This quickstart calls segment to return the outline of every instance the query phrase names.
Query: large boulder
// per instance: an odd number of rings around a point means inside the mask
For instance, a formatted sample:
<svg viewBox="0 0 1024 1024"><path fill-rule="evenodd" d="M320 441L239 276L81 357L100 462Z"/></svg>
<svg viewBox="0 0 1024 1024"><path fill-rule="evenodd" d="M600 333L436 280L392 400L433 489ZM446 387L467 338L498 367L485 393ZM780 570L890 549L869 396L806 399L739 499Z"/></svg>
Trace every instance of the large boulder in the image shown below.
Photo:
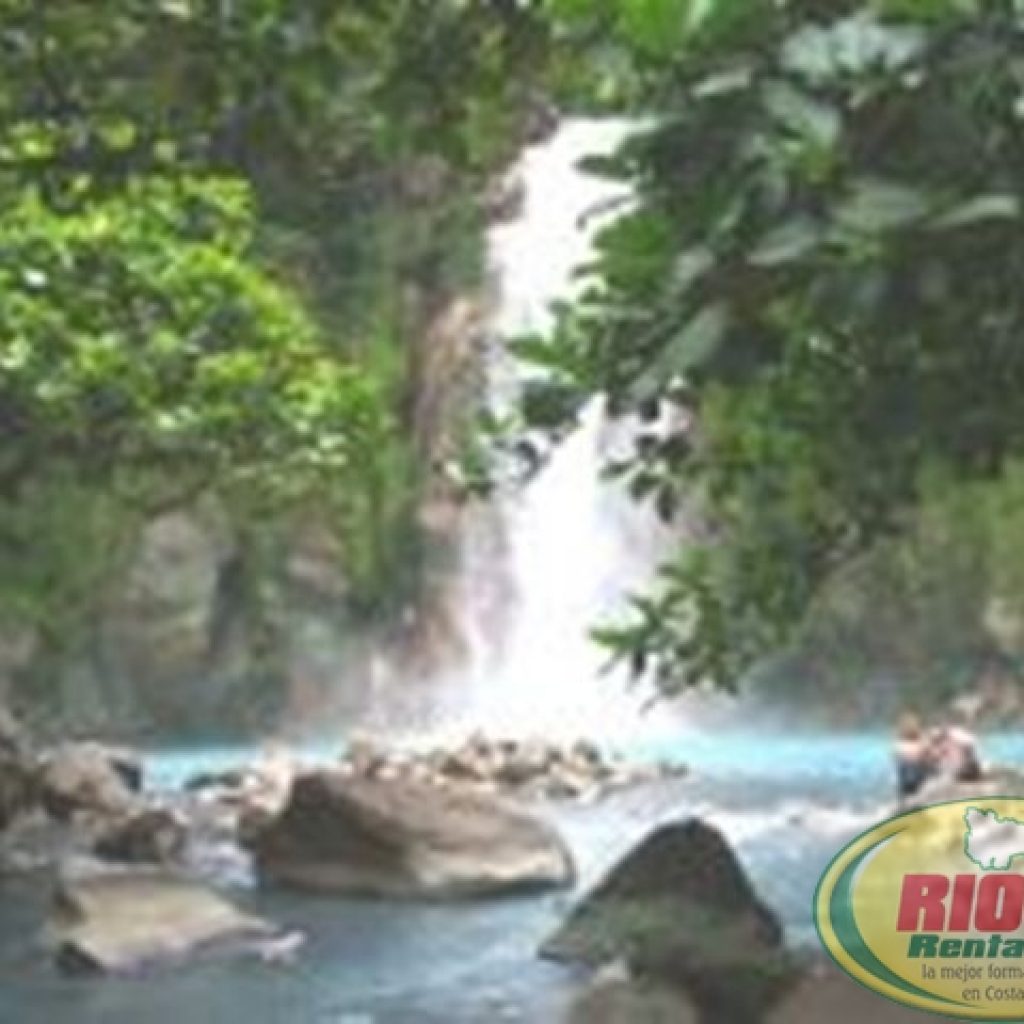
<svg viewBox="0 0 1024 1024"><path fill-rule="evenodd" d="M795 974L783 949L783 932L777 917L759 901L738 860L720 833L702 822L693 820L661 827L641 842L577 908L541 949L542 955L556 960L598 966L624 960L635 979L651 979L683 990L705 1019L723 1022L756 1020L761 1009L772 1004L789 987Z"/></svg>
<svg viewBox="0 0 1024 1024"><path fill-rule="evenodd" d="M538 819L482 794L437 788L410 782L350 778L339 771L305 774L295 781L283 813L249 838L260 875L266 880L315 890L363 895L432 898L474 896L569 885L575 876L571 854L556 832Z"/></svg>
<svg viewBox="0 0 1024 1024"><path fill-rule="evenodd" d="M97 812L119 815L125 814L135 805L141 782L141 768L134 755L93 743L68 743L56 748L43 760L39 778L41 800L48 812L59 820L67 820L79 811Z"/></svg>
<svg viewBox="0 0 1024 1024"><path fill-rule="evenodd" d="M103 871L90 867L60 879L55 897L50 932L57 965L69 973L124 974L152 966L176 964L199 953L258 950L261 943L279 941L281 932L269 923L241 911L224 898L200 884L158 869Z"/></svg>

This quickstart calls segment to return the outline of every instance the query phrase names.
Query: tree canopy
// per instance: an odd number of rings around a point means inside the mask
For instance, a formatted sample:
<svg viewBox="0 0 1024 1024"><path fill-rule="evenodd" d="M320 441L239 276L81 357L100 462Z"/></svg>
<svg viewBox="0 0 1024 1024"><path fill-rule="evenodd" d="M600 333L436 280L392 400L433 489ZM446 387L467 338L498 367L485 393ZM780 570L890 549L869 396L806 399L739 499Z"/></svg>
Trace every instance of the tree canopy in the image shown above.
<svg viewBox="0 0 1024 1024"><path fill-rule="evenodd" d="M155 499L171 503L183 482L190 491L236 476L258 478L261 487L303 465L324 473L340 468L383 427L371 390L356 372L331 357L299 304L245 259L252 231L247 196L236 182L144 180L71 214L55 213L30 193L9 209L0 225L0 335L5 340L0 358L0 401L5 437L0 488L7 499L16 499L20 487L55 463L75 464L83 477L103 486L134 471L161 477L166 494Z"/></svg>
<svg viewBox="0 0 1024 1024"><path fill-rule="evenodd" d="M679 521L685 538L657 593L636 598L634 620L598 634L640 672L652 671L669 690L711 680L731 687L758 659L787 645L830 579L880 542L909 531L927 479L971 480L998 477L1024 447L1019 410L1024 393L1024 315L1019 284L1024 263L1024 11L1012 0L898 0L608 4L568 0L556 5L571 26L612 22L654 117L603 170L632 184L635 207L603 234L583 298L564 312L552 338L527 343L527 354L547 370L546 387L559 401L543 404L549 427L598 393L618 416L636 416L642 424L632 456L610 467L639 499L654 501L664 517Z"/></svg>
<svg viewBox="0 0 1024 1024"><path fill-rule="evenodd" d="M235 512L250 501L259 511L297 501L320 503L343 539L354 598L370 602L397 590L415 545L416 505L423 482L409 395L418 387L415 348L434 306L478 278L483 232L482 185L517 149L533 96L530 69L543 51L547 30L527 9L497 0L287 4L279 0L234 4L211 0L103 0L86 4L0 0L0 424L0 577L0 623L12 615L49 623L60 609L86 618L95 609L95 588L118 538L156 512L183 506L207 489L230 495ZM104 543L93 543L101 517L111 523Z"/></svg>

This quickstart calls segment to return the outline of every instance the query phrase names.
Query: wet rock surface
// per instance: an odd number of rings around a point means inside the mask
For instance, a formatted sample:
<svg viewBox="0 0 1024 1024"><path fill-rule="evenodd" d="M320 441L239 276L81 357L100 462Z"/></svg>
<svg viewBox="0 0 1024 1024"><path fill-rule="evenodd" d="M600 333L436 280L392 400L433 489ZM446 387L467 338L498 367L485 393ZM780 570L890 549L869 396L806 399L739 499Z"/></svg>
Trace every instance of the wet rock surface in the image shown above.
<svg viewBox="0 0 1024 1024"><path fill-rule="evenodd" d="M1013 796L1024 797L1024 773L1016 769L1002 766L992 766L986 770L983 778L976 782L960 782L947 778L938 777L927 781L913 799L907 802L903 809L923 807L931 804L996 796Z"/></svg>
<svg viewBox="0 0 1024 1024"><path fill-rule="evenodd" d="M783 932L777 916L760 901L731 848L718 831L698 820L663 826L641 841L581 903L541 949L543 957L597 967L622 960L635 980L656 982L684 993L704 1019L722 1022L758 1020L761 1013L780 999L796 980L796 969L783 949Z"/></svg>
<svg viewBox="0 0 1024 1024"><path fill-rule="evenodd" d="M765 1024L859 1024L869 1021L873 1024L919 1024L923 1021L951 1021L955 1019L939 1015L925 1014L918 1010L898 1005L880 996L854 981L832 965L822 960L806 964L801 980L765 1018Z"/></svg>
<svg viewBox="0 0 1024 1024"><path fill-rule="evenodd" d="M298 777L283 813L249 838L259 874L264 880L317 891L356 895L430 899L476 897L565 886L574 879L574 864L569 850L555 830L537 818L486 795L460 791L447 791L414 782L355 779L337 771L321 771Z"/></svg>
<svg viewBox="0 0 1024 1024"><path fill-rule="evenodd" d="M92 846L93 852L100 858L111 861L134 864L175 864L183 859L189 839L189 824L181 812L166 807L143 806L121 817L100 821Z"/></svg>
<svg viewBox="0 0 1024 1024"><path fill-rule="evenodd" d="M0 715L0 875L54 874L68 858L87 856L120 863L166 865L184 861L193 828L185 803L144 792L143 758L133 751L92 742L69 742L38 750L24 731L16 727L8 715Z"/></svg>
<svg viewBox="0 0 1024 1024"><path fill-rule="evenodd" d="M0 833L12 824L19 816L28 811L37 803L39 795L38 784L38 764L26 734L8 712L0 705Z"/></svg>
<svg viewBox="0 0 1024 1024"><path fill-rule="evenodd" d="M572 1003L565 1024L698 1024L699 1017L684 994L678 990L658 982L633 980L625 971L614 971L600 974Z"/></svg>
<svg viewBox="0 0 1024 1024"><path fill-rule="evenodd" d="M157 966L175 965L199 954L254 951L264 942L281 942L281 931L264 920L242 912L222 896L200 884L175 874L151 868L111 870L85 865L65 874L58 883L49 930L53 954L60 969L73 974L126 974Z"/></svg>
<svg viewBox="0 0 1024 1024"><path fill-rule="evenodd" d="M495 738L476 733L460 743L423 752L392 750L369 738L354 737L339 764L342 772L355 778L391 781L405 780L440 788L461 786L481 791L531 799L593 801L617 790L687 774L685 766L668 762L636 764L609 754L587 739L565 745L541 739Z"/></svg>
<svg viewBox="0 0 1024 1024"><path fill-rule="evenodd" d="M57 747L41 757L38 777L41 802L49 814L59 820L66 820L79 811L125 815L135 803L142 786L142 767L138 758L126 752L92 743L69 743Z"/></svg>

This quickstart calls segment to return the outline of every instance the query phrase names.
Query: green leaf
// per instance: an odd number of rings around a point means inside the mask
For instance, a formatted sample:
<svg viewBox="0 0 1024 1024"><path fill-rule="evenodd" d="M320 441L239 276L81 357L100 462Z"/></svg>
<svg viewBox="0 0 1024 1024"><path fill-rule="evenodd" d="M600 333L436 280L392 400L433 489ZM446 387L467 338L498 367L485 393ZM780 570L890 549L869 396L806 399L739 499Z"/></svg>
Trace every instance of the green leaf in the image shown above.
<svg viewBox="0 0 1024 1024"><path fill-rule="evenodd" d="M793 132L815 145L825 149L831 149L838 143L842 129L842 118L835 108L784 82L773 82L764 87L764 101L767 109L774 117Z"/></svg>
<svg viewBox="0 0 1024 1024"><path fill-rule="evenodd" d="M691 94L696 100L703 100L743 91L751 86L753 79L753 68L747 64L738 67L711 75L701 80L692 87Z"/></svg>
<svg viewBox="0 0 1024 1024"><path fill-rule="evenodd" d="M751 265L767 268L780 266L798 261L818 248L824 236L822 225L809 217L798 217L766 234L755 247L748 257L748 261Z"/></svg>
<svg viewBox="0 0 1024 1024"><path fill-rule="evenodd" d="M158 7L159 11L164 15L170 18L186 20L192 17L192 12L189 0L160 0Z"/></svg>
<svg viewBox="0 0 1024 1024"><path fill-rule="evenodd" d="M1017 196L1009 194L992 194L977 197L959 204L933 220L931 226L941 230L962 228L993 220L1019 220L1021 215L1021 203Z"/></svg>
<svg viewBox="0 0 1024 1024"><path fill-rule="evenodd" d="M111 118L99 123L98 132L103 141L112 150L128 150L135 144L137 137L137 128L128 118Z"/></svg>
<svg viewBox="0 0 1024 1024"><path fill-rule="evenodd" d="M672 290L675 295L684 295L716 265L715 254L705 246L697 246L683 251L677 258L671 280Z"/></svg>
<svg viewBox="0 0 1024 1024"><path fill-rule="evenodd" d="M729 323L728 311L724 303L714 303L704 308L689 321L669 344L664 353L662 362L667 369L679 373L685 373L703 364L714 355L725 336Z"/></svg>
<svg viewBox="0 0 1024 1024"><path fill-rule="evenodd" d="M568 420L576 413L580 404L580 394L578 388L555 380L546 379L529 382L524 388L521 403L524 418L528 426L540 429L554 429Z"/></svg>
<svg viewBox="0 0 1024 1024"><path fill-rule="evenodd" d="M27 267L22 270L22 278L26 286L34 290L42 290L48 285L48 276L45 271L31 267Z"/></svg>
<svg viewBox="0 0 1024 1024"><path fill-rule="evenodd" d="M841 226L860 233L873 234L908 226L922 221L931 212L931 203L927 195L919 189L904 185L879 179L862 179L854 184L848 197L835 209L835 217Z"/></svg>
<svg viewBox="0 0 1024 1024"><path fill-rule="evenodd" d="M803 28L788 40L783 48L782 63L788 70L819 84L829 82L843 76L857 76L879 71L892 71L908 66L920 56L925 46L926 37L919 27L911 25L887 24L880 21L871 13L862 12L825 27L815 25Z"/></svg>
<svg viewBox="0 0 1024 1024"><path fill-rule="evenodd" d="M688 28L690 3L685 0L621 0L619 7L620 22L629 40L639 47L653 54L664 55L673 53L682 41Z"/></svg>

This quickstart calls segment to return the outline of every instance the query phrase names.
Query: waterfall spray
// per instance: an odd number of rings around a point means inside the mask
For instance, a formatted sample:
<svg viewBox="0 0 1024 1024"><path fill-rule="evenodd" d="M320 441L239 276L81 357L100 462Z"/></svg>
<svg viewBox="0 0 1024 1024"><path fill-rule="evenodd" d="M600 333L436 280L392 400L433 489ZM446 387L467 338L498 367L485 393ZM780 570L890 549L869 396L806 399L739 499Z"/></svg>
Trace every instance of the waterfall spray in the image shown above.
<svg viewBox="0 0 1024 1024"><path fill-rule="evenodd" d="M643 714L644 695L630 691L622 675L602 672L607 657L590 638L589 629L622 613L627 593L648 586L666 538L650 510L639 507L601 479L601 466L619 431L607 421L600 401L583 409L577 429L558 447L529 485L501 493L492 507L472 513L464 536L461 574L457 588L461 624L470 649L469 662L442 684L433 717L443 730L464 731L475 728L499 734L617 739L664 730L671 725L662 714ZM490 258L498 294L492 326L494 341L489 384L492 398L501 403L516 386L516 368L502 345L504 339L551 328L553 302L571 298L578 286L574 272L591 256L595 231L628 202L629 193L621 184L587 174L579 166L584 157L611 153L629 133L630 123L622 120L571 120L548 141L530 148L522 158L525 204L519 218L492 230Z"/></svg>

